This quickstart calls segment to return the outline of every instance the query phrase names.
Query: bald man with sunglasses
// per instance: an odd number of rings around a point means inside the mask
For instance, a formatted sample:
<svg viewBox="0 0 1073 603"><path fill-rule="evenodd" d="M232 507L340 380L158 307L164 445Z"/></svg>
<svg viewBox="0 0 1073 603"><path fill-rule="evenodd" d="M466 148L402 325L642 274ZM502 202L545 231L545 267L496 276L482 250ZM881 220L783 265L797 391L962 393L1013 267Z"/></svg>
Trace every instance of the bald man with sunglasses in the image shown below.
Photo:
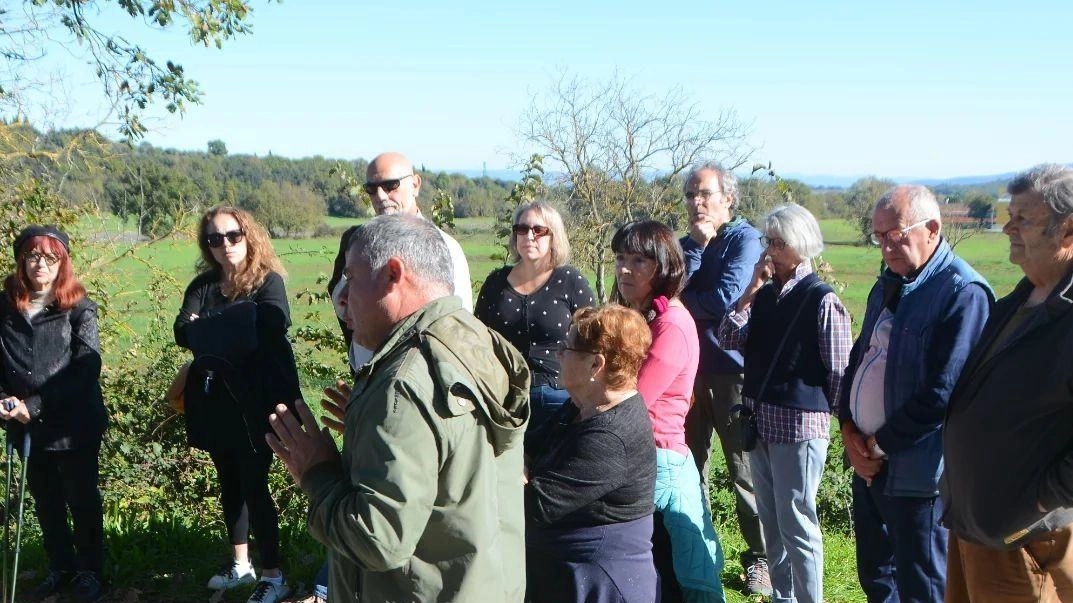
<svg viewBox="0 0 1073 603"><path fill-rule="evenodd" d="M402 154L395 152L385 152L375 157L368 165L363 189L369 196L376 215L405 215L424 217L417 202L423 179L414 171L412 163ZM444 231L440 230L441 236L449 250L454 270L454 295L461 298L464 309L472 311L472 287L467 260L459 243ZM346 342L352 342L352 334L343 321L343 315L338 302L340 292L345 281L343 277L344 255L351 235L358 226L346 230L342 237L332 276L328 286ZM352 343L350 350L350 365L355 371L372 357L372 351Z"/></svg>

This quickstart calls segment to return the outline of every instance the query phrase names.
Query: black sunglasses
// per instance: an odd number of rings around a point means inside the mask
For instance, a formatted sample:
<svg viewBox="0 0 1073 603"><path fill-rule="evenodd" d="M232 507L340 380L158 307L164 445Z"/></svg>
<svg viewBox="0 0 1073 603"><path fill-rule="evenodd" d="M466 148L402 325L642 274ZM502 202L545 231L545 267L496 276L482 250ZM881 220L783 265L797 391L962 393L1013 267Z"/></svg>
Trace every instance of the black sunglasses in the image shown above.
<svg viewBox="0 0 1073 603"><path fill-rule="evenodd" d="M534 238L540 238L550 234L550 229L548 226L540 225L514 224L512 227L512 231L515 236L527 236L531 230Z"/></svg>
<svg viewBox="0 0 1073 603"><path fill-rule="evenodd" d="M375 195L378 189L382 188L385 193L391 193L399 188L402 180L413 176L413 174L409 174L400 178L377 181L368 181L363 184L364 191L370 196Z"/></svg>
<svg viewBox="0 0 1073 603"><path fill-rule="evenodd" d="M223 233L210 233L205 235L205 241L210 248L218 248L224 245L225 237L233 246L243 241L244 237L243 231L239 230L233 230Z"/></svg>

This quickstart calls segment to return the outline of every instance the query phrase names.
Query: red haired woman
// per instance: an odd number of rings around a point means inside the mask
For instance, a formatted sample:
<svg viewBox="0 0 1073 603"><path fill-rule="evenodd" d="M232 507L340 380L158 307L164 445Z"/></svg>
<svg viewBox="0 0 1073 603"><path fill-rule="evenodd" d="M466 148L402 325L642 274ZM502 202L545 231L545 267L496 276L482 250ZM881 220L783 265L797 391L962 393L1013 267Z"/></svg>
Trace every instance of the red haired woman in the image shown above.
<svg viewBox="0 0 1073 603"><path fill-rule="evenodd" d="M102 501L98 486L100 444L108 422L99 381L101 366L96 304L87 298L85 290L72 273L68 236L54 226L34 226L22 230L15 242L16 269L5 281L5 293L0 299L0 379L0 416L7 424L8 435L20 450L25 437L31 437L31 453L28 461L28 484L42 531L51 570L30 596L35 600L45 598L73 585L76 601L97 601L103 594L101 572L104 558ZM73 533L68 524L68 511L73 522Z"/></svg>

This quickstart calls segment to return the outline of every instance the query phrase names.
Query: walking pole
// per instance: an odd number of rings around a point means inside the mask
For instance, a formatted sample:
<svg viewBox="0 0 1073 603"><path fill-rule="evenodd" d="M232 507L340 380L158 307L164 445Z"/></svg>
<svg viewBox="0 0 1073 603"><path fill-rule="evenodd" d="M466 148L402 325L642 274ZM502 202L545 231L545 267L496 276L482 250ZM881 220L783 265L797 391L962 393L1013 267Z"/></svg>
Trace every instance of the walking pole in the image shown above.
<svg viewBox="0 0 1073 603"><path fill-rule="evenodd" d="M2 551L2 585L0 589L2 596L0 601L8 602L9 582L8 561L10 553L10 521L12 473L12 458L14 454L14 446L9 436L5 438L6 442L5 469L6 476L4 494L4 521ZM10 411L14 409L16 403L8 397L1 402L5 411ZM5 432L7 427L5 422Z"/></svg>
<svg viewBox="0 0 1073 603"><path fill-rule="evenodd" d="M10 550L10 519L12 472L12 457L14 453L14 446L10 439L7 439L5 461L6 484L4 490L4 506L3 510L4 520L2 550L2 582L2 596L0 600L6 603L8 599L9 576L8 569L8 562Z"/></svg>
<svg viewBox="0 0 1073 603"><path fill-rule="evenodd" d="M12 580L9 603L15 603L15 595L18 573L18 568L19 556L21 548L21 534L23 526L24 514L24 506L26 494L28 461L30 456L31 440L29 429L27 429L24 434L21 474L18 513L16 529L14 555L13 559Z"/></svg>

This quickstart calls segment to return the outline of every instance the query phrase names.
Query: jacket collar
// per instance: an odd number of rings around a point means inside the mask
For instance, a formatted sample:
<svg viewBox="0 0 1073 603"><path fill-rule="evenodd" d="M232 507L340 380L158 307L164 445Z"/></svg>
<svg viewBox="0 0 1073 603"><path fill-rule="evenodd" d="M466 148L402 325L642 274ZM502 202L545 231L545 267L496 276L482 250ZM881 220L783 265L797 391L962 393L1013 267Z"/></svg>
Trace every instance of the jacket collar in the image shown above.
<svg viewBox="0 0 1073 603"><path fill-rule="evenodd" d="M461 299L452 295L435 299L399 322L389 334L385 340L375 351L371 359L366 363L361 372L367 374L372 372L377 364L386 357L391 355L398 347L415 335L424 327L445 315L461 308Z"/></svg>

